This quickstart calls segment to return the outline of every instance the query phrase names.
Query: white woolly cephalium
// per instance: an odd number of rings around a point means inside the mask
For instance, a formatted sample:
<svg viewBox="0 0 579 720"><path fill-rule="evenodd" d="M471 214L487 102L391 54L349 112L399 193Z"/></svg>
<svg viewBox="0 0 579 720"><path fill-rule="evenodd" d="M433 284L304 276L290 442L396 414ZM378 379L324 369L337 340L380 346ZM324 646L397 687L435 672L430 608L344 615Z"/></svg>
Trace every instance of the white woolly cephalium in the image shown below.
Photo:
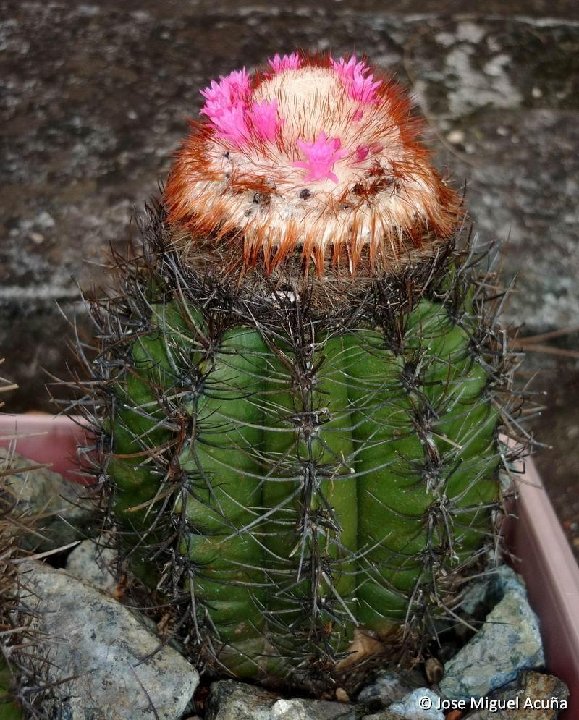
<svg viewBox="0 0 579 720"><path fill-rule="evenodd" d="M422 122L411 115L411 103L400 87L388 78L375 79L368 66L355 58L335 60L328 56L293 55L271 58L269 68L248 76L245 69L228 74L202 92L206 100L202 113L208 120L192 122L192 130L178 154L165 191L165 203L171 225L186 229L185 251L201 239L243 238L243 264L254 265L261 261L268 273L299 247L307 266L313 261L319 275L328 259L353 271L366 250L371 265L391 271L411 257L430 255L440 242L452 234L461 215L458 195L445 184L430 162L429 153L418 140Z"/></svg>

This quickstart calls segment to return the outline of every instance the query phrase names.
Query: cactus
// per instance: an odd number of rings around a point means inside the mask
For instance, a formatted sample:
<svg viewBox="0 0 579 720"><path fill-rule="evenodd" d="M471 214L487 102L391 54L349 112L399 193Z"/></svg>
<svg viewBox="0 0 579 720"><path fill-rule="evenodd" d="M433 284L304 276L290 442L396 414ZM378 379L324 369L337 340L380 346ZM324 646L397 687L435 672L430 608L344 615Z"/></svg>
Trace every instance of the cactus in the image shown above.
<svg viewBox="0 0 579 720"><path fill-rule="evenodd" d="M275 58L251 76L244 69L220 78L202 92L205 104L175 160L161 203L153 205L141 222L142 242L130 259L117 258L121 292L93 306L100 341L89 387L100 451L98 469L119 536L134 573L158 592L161 602L172 607L175 631L202 667L242 678L326 690L372 655L415 659L453 610L464 580L477 571L497 537L496 511L501 501L499 475L506 453L498 434L511 404L510 361L476 252L459 238L464 221L459 196L433 168L408 99L393 81L372 71L363 60L293 54Z"/></svg>

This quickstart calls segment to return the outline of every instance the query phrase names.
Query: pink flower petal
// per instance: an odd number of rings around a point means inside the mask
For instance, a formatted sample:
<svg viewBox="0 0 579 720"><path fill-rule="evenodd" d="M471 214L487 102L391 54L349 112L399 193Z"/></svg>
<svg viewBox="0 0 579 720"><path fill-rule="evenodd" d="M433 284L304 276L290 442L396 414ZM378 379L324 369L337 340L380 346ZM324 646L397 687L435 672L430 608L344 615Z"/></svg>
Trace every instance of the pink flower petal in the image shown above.
<svg viewBox="0 0 579 720"><path fill-rule="evenodd" d="M360 162L366 159L369 153L370 149L368 146L358 146L356 149L355 154L355 158L356 162Z"/></svg>
<svg viewBox="0 0 579 720"><path fill-rule="evenodd" d="M238 146L242 145L248 140L249 132L247 125L245 106L239 104L223 110L218 116L211 117L212 122L216 128L218 134L229 141Z"/></svg>
<svg viewBox="0 0 579 720"><path fill-rule="evenodd" d="M357 60L356 55L352 55L347 63L343 57L337 61L331 58L331 64L333 69L337 73L344 84L351 98L359 101L365 104L373 103L376 99L376 90L381 85L381 81L374 81L374 77L367 65L362 61Z"/></svg>
<svg viewBox="0 0 579 720"><path fill-rule="evenodd" d="M285 54L281 56L275 53L274 57L269 59L268 63L275 73L281 72L287 70L293 70L298 69L301 65L301 60L298 53L294 52L289 55Z"/></svg>
<svg viewBox="0 0 579 720"><path fill-rule="evenodd" d="M271 141L275 140L276 135L281 123L277 114L277 100L267 101L265 100L261 102L254 102L248 110L248 114L256 134L263 139Z"/></svg>
<svg viewBox="0 0 579 720"><path fill-rule="evenodd" d="M338 177L333 171L334 164L348 153L341 146L341 140L338 138L328 138L323 130L314 142L308 142L301 140L297 140L297 146L306 157L306 161L298 161L293 163L294 166L304 168L307 172L305 178L307 180L317 180L330 179L338 183Z"/></svg>
<svg viewBox="0 0 579 720"><path fill-rule="evenodd" d="M223 106L233 105L232 104L241 100L246 100L249 93L249 78L245 69L244 67L240 71L232 71L229 75L221 76L219 81L212 80L210 86L200 92L207 101L217 103Z"/></svg>

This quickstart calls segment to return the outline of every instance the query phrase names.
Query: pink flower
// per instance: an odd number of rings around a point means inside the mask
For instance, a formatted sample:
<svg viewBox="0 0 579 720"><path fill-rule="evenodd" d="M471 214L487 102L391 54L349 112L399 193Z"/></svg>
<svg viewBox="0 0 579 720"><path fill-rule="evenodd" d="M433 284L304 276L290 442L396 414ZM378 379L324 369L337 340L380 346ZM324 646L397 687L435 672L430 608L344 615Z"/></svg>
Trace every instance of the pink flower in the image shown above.
<svg viewBox="0 0 579 720"><path fill-rule="evenodd" d="M368 155L370 150L369 146L365 145L361 145L356 148L355 154L355 158L356 162L361 162L366 159Z"/></svg>
<svg viewBox="0 0 579 720"><path fill-rule="evenodd" d="M234 71L226 76L221 76L218 82L212 81L210 86L200 92L207 99L200 113L207 115L219 135L237 145L241 145L247 140L248 132L246 113L246 105L250 90L248 77L245 68L239 71Z"/></svg>
<svg viewBox="0 0 579 720"><path fill-rule="evenodd" d="M293 163L294 166L304 168L307 172L305 180L317 180L330 179L337 183L338 179L337 175L333 172L333 167L335 163L346 155L346 151L341 149L341 140L338 138L328 138L323 130L314 142L297 141L297 146L308 159L305 161L298 161Z"/></svg>
<svg viewBox="0 0 579 720"><path fill-rule="evenodd" d="M277 113L277 100L268 101L254 102L248 110L248 114L256 134L263 139L274 141L280 124Z"/></svg>
<svg viewBox="0 0 579 720"><path fill-rule="evenodd" d="M286 54L282 56L276 53L273 58L268 59L268 63L275 73L287 70L293 70L298 69L301 65L301 60L298 53L294 52L289 55Z"/></svg>
<svg viewBox="0 0 579 720"><path fill-rule="evenodd" d="M369 145L358 145L355 150L354 158L356 162L361 162L365 160L370 154L380 153L383 149L383 145L375 142Z"/></svg>
<svg viewBox="0 0 579 720"><path fill-rule="evenodd" d="M220 76L219 81L212 81L210 86L200 91L207 101L225 107L246 99L249 93L249 79L245 67L240 70L232 72L225 76Z"/></svg>
<svg viewBox="0 0 579 720"><path fill-rule="evenodd" d="M249 131L247 126L246 109L243 104L237 104L225 109L210 119L216 128L219 135L228 140L235 145L240 146L246 142L249 136Z"/></svg>
<svg viewBox="0 0 579 720"><path fill-rule="evenodd" d="M347 90L351 98L357 100L366 104L370 104L376 100L376 90L381 85L381 81L374 81L373 75L367 65L362 61L357 60L356 55L352 55L347 63L343 57L337 61L331 58L331 63L334 70L339 75Z"/></svg>

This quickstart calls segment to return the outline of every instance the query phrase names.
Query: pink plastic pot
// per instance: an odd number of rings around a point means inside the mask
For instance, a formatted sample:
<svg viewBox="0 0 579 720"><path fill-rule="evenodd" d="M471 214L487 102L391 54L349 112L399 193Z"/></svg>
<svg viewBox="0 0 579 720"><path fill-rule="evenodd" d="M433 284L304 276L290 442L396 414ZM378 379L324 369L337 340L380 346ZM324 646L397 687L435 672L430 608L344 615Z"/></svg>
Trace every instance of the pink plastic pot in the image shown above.
<svg viewBox="0 0 579 720"><path fill-rule="evenodd" d="M560 717L565 720L579 719L579 570L532 460L525 460L525 473L518 477L518 501L514 510L519 519L510 521L506 534L509 547L518 559L515 563L516 569L524 576L532 605L540 617L548 669L567 683L571 692L569 707ZM33 460L51 465L54 470L77 482L83 482L83 476L78 471L77 445L82 443L84 435L83 428L68 418L45 415L0 415L0 445L7 446L12 444L17 452Z"/></svg>

